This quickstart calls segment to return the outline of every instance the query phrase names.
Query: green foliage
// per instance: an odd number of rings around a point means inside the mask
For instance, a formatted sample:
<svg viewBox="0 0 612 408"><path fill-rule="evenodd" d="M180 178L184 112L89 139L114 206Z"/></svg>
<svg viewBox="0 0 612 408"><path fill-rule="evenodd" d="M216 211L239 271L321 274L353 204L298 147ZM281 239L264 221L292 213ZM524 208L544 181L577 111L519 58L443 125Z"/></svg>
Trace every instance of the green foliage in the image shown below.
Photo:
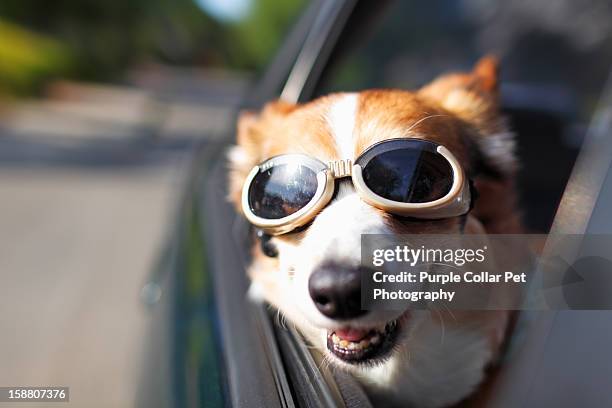
<svg viewBox="0 0 612 408"><path fill-rule="evenodd" d="M151 10L155 10L160 0L137 0L115 1L89 0L55 0L51 2L36 0L1 0L0 5L0 16L24 27L43 33L61 43L74 57L72 61L72 73L80 78L104 79L113 77L116 72L122 70L134 56L138 56L150 46L146 33L151 20ZM11 39L0 38L0 42L5 43Z"/></svg>
<svg viewBox="0 0 612 408"><path fill-rule="evenodd" d="M34 92L44 79L68 72L70 57L68 51L58 42L43 36L21 28L13 24L0 20L0 92L22 94Z"/></svg>
<svg viewBox="0 0 612 408"><path fill-rule="evenodd" d="M249 13L241 22L218 22L201 10L194 0L127 0L117 1L95 0L1 0L0 5L0 90L21 93L33 92L47 79L58 76L89 80L115 80L120 78L125 69L136 64L149 61L182 65L214 67L228 69L260 70L278 47L305 0L254 0Z"/></svg>
<svg viewBox="0 0 612 408"><path fill-rule="evenodd" d="M285 35L290 24L296 17L305 4L304 0L260 0L254 2L250 13L244 21L234 27L234 40L241 45L241 49L234 48L231 57L236 61L236 65L246 68L259 68L268 62L279 45L279 42Z"/></svg>

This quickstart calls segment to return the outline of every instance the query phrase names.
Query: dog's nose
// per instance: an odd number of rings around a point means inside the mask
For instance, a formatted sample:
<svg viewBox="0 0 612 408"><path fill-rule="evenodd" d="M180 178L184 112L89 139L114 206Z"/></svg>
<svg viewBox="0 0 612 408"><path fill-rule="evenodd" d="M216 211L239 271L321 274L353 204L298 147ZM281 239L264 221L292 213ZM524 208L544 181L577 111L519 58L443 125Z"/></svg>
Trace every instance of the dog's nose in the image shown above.
<svg viewBox="0 0 612 408"><path fill-rule="evenodd" d="M361 269L348 267L335 264L324 264L314 271L309 280L309 293L319 311L327 317L335 319L345 319L357 317L366 313L366 311L361 309Z"/></svg>

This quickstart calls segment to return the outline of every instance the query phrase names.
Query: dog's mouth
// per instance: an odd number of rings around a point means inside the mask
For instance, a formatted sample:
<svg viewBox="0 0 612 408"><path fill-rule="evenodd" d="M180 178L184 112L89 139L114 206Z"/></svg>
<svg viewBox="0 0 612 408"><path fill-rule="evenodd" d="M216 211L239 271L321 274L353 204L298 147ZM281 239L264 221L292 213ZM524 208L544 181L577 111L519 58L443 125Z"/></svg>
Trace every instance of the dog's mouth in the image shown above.
<svg viewBox="0 0 612 408"><path fill-rule="evenodd" d="M355 364L358 363L369 362L383 357L392 349L396 339L399 327L399 321L395 320L388 323L383 328L367 329L361 329L349 327L328 332L327 339L327 349L336 357L346 362Z"/></svg>

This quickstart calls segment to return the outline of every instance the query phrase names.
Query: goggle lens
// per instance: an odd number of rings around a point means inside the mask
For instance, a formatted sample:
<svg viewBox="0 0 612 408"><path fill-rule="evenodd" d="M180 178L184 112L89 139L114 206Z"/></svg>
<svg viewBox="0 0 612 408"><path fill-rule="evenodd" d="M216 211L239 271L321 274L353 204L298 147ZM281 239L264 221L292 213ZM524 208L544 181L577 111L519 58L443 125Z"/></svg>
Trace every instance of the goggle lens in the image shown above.
<svg viewBox="0 0 612 408"><path fill-rule="evenodd" d="M441 155L435 152L410 148L404 148L373 154L362 170L363 178L366 185L374 194L389 200L405 203L417 203L430 202L441 198L448 194L453 184L453 169L447 160Z"/></svg>
<svg viewBox="0 0 612 408"><path fill-rule="evenodd" d="M259 172L252 181L248 193L248 200L251 211L257 216L266 219L278 219L286 217L296 212L307 205L315 196L317 189L317 177L315 172L308 167L297 164L280 164Z"/></svg>

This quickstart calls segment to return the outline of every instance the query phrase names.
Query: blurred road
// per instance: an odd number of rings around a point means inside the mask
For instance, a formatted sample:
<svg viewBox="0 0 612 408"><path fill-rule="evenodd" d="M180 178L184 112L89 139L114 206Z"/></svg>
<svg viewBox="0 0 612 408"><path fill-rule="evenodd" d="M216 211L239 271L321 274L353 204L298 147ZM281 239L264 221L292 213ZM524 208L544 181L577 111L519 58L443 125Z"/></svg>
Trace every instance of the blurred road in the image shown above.
<svg viewBox="0 0 612 408"><path fill-rule="evenodd" d="M134 398L142 344L147 322L147 312L139 302L139 291L154 262L174 206L184 172L184 165L177 163L153 169L121 171L93 171L68 169L4 170L0 172L0 262L0 324L2 328L0 339L0 384L30 386L61 385L70 387L71 406L88 407L112 407L131 406Z"/></svg>
<svg viewBox="0 0 612 408"><path fill-rule="evenodd" d="M172 220L185 179L194 141L214 137L229 125L230 112L216 107L204 108L183 103L160 106L144 93L110 88L77 90L77 101L72 88L62 94L69 94L68 101L35 101L21 105L0 120L0 386L70 386L70 407L133 407L142 365L142 352L149 321L147 310L140 302L140 291L157 259L165 235L172 227ZM151 113L164 112L164 120ZM19 403L21 407L42 405Z"/></svg>

